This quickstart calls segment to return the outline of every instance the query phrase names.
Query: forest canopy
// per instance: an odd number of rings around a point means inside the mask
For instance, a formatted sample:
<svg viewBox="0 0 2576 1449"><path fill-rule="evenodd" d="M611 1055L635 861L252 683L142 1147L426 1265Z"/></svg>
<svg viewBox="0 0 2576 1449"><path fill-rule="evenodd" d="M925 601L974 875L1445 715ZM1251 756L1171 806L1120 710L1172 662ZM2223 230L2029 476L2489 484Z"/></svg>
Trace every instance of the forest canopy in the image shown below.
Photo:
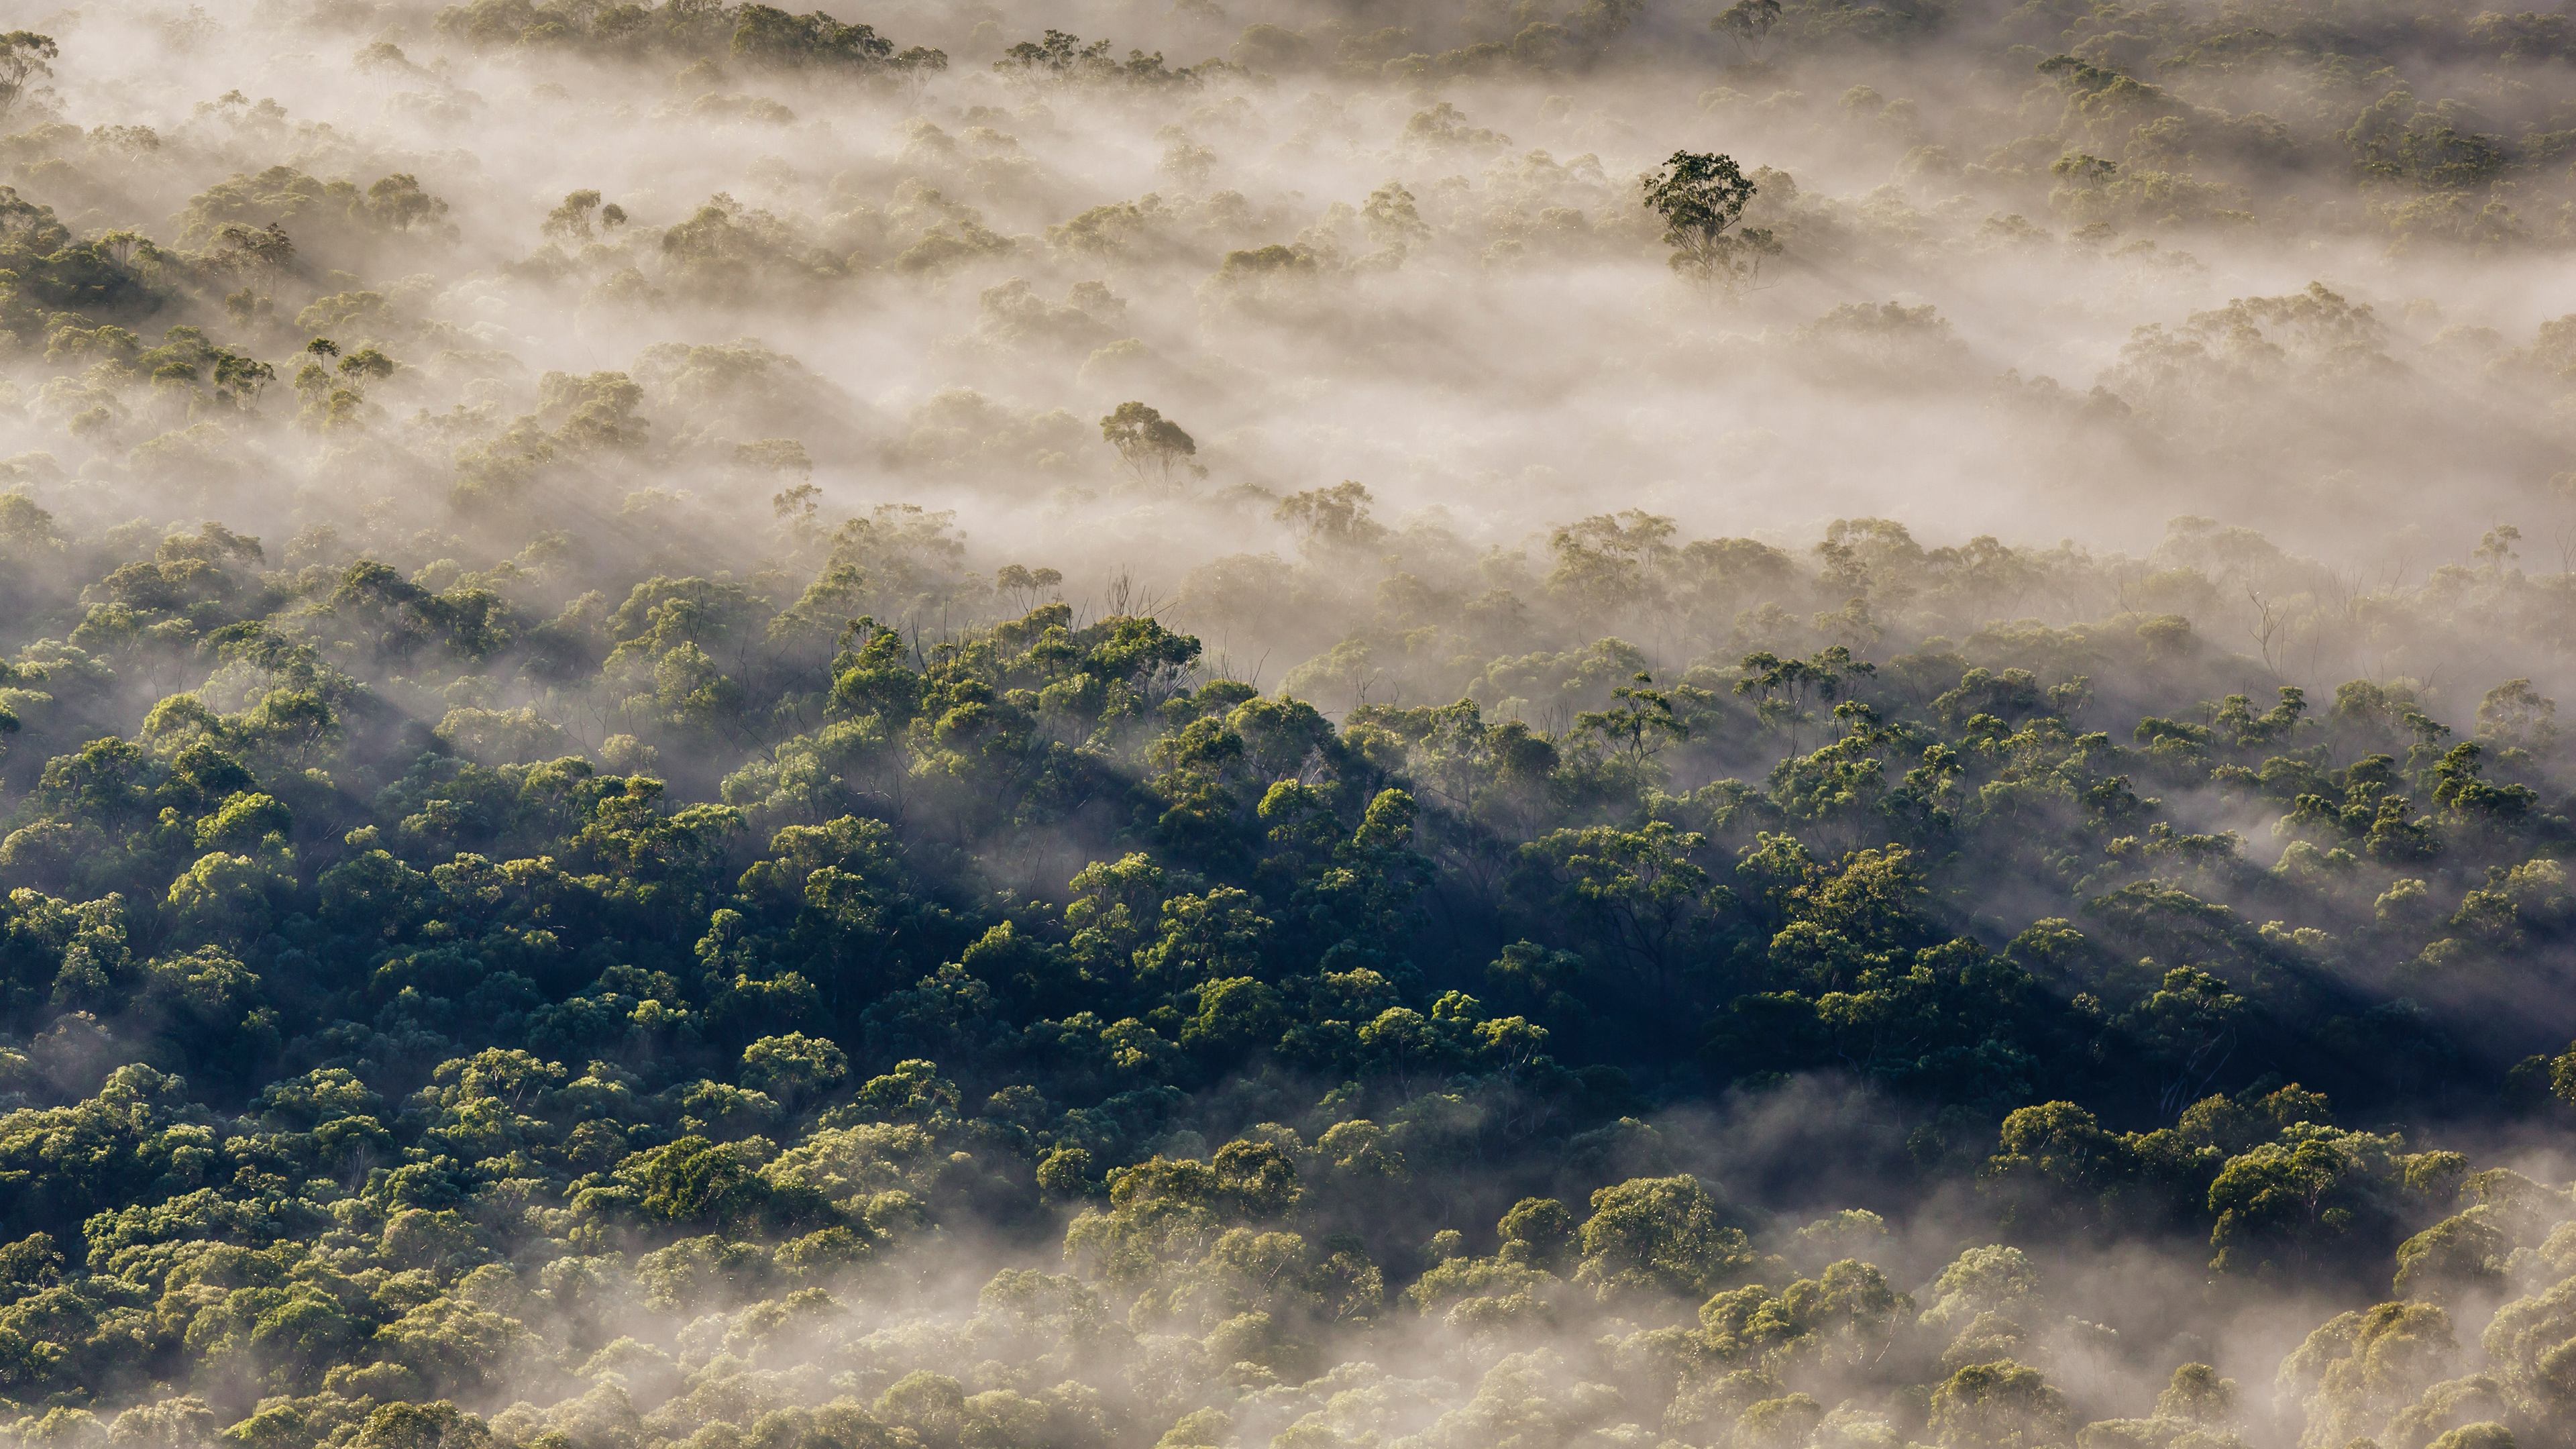
<svg viewBox="0 0 2576 1449"><path fill-rule="evenodd" d="M2576 1449L2576 770L2556 704L2576 682L2576 30L2564 15L2298 0L2214 7L1769 0L1259 0L793 9L709 0L122 0L13 17L0 37L0 1449Z"/></svg>

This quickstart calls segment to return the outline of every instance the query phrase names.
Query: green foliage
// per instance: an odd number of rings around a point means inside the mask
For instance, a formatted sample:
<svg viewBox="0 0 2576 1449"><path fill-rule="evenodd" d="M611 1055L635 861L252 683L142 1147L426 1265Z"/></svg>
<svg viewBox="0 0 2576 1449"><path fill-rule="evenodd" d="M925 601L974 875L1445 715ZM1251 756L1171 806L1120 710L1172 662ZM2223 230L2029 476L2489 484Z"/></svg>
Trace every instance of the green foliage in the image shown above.
<svg viewBox="0 0 2576 1449"><path fill-rule="evenodd" d="M396 14L341 4L54 20L1 36L0 421L0 621L0 1420L30 1449L1361 1449L2043 1449L2563 1446L2576 1419L2576 1207L2529 1150L2576 1105L2567 760L2553 700L2576 613L2561 534L2576 317L2493 331L2392 284L2568 243L2567 19L2447 8L1727 5L1703 28L1630 0L1224 19L1202 0L1139 21L1224 57L1189 66L973 6L909 19L993 65L975 78L856 19L750 4L475 1ZM2125 552L1973 534L2026 475L2082 510L2216 495L2312 537L2353 533L2396 483L2446 507L2373 578L2191 511ZM361 77L119 122L129 30L138 57L264 53ZM470 142L493 120L584 166L631 121L690 141L649 166L728 191L530 189ZM1628 183L1659 88L1698 67L1708 133L1830 155L1857 194L1690 149ZM2044 348L1940 288L1972 263L2081 291L2049 325L2146 325ZM1885 480L1811 471L1848 438L1931 512L1778 531L1775 503ZM1474 383L1454 457L1410 438L1420 407L1317 420L1354 378L1383 398ZM1980 492L1942 493L1897 415L2010 445L1960 454ZM1999 335L2030 356L2098 357L2097 386L1993 374ZM1658 260L1695 287L1779 312L1734 326L1671 300ZM1098 193L1072 156L1161 162L1156 191ZM743 332L858 339L810 367ZM2258 1347L2324 1316L2258 1395ZM2368 262L2331 286L2263 247ZM972 505L875 503L931 476ZM1723 407L1666 409L1651 390L1682 376ZM1952 65L1925 103L1896 95L1921 58ZM2237 274L2288 277L2276 295L2201 295ZM1491 518L1421 506L1468 478ZM1712 536L1694 488L1751 510ZM1085 572L1140 540L1137 575Z"/></svg>
<svg viewBox="0 0 2576 1449"><path fill-rule="evenodd" d="M1782 247L1770 230L1758 227L1736 230L1746 208L1759 191L1728 155L1676 152L1656 171L1641 180L1644 205L1664 221L1664 244L1674 249L1669 261L1674 271L1705 287L1736 295L1758 281L1762 259L1780 254Z"/></svg>
<svg viewBox="0 0 2576 1449"><path fill-rule="evenodd" d="M1140 482L1149 476L1168 485L1177 471L1195 466L1188 462L1198 452L1194 440L1176 423L1163 417L1159 411L1138 401L1120 404L1113 413L1101 419L1101 433Z"/></svg>
<svg viewBox="0 0 2576 1449"><path fill-rule="evenodd" d="M1696 1178L1639 1179L1598 1190L1592 1197L1593 1212L1581 1229L1582 1264L1577 1277L1605 1295L1659 1291L1688 1298L1704 1296L1754 1267L1754 1261L1746 1235L1721 1221L1718 1205Z"/></svg>

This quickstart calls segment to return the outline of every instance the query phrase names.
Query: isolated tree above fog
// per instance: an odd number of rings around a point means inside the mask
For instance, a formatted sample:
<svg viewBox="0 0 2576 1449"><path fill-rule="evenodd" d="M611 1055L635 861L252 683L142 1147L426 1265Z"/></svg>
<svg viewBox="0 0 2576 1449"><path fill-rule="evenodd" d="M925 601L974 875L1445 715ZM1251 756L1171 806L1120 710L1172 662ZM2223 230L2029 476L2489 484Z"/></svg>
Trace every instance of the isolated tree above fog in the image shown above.
<svg viewBox="0 0 2576 1449"><path fill-rule="evenodd" d="M1660 169L1640 179L1643 204L1665 222L1664 244L1674 249L1670 261L1673 270L1695 283L1736 295L1757 281L1762 259L1780 254L1781 247L1770 231L1760 228L1735 229L1757 189L1729 156L1676 151Z"/></svg>
<svg viewBox="0 0 2576 1449"><path fill-rule="evenodd" d="M1197 466L1190 461L1198 453L1195 441L1177 424L1144 403L1133 401L1121 404L1100 423L1103 438L1115 449L1123 463L1140 482L1149 476L1168 484L1178 472Z"/></svg>

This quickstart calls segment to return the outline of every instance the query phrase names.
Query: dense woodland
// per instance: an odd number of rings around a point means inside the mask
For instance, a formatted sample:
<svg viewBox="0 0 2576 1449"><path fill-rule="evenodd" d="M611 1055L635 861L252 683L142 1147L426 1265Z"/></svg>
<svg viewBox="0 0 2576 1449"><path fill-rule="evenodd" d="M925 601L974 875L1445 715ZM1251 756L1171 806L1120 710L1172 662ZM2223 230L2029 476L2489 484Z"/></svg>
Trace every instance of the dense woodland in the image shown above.
<svg viewBox="0 0 2576 1449"><path fill-rule="evenodd" d="M913 6L813 15L718 0L279 0L180 10L101 0L0 36L0 1440L37 1449L2534 1449L2576 1445L2576 769L2552 699L2576 682L2576 20L2457 4L1588 0Z"/></svg>

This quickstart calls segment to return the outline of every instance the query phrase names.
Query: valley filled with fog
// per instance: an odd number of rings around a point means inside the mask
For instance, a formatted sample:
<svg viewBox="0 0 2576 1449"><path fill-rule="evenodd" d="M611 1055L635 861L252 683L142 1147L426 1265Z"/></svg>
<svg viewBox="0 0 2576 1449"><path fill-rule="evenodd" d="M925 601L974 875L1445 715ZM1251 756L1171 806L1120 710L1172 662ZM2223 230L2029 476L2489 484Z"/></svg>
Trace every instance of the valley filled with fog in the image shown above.
<svg viewBox="0 0 2576 1449"><path fill-rule="evenodd" d="M1200 0L791 11L710 0L278 0L174 6L119 1L0 20L0 1441L33 1449L2534 1449L2576 1445L2576 775L2554 702L2576 674L2576 27L2563 15L2357 0L2084 7L2067 0Z"/></svg>

